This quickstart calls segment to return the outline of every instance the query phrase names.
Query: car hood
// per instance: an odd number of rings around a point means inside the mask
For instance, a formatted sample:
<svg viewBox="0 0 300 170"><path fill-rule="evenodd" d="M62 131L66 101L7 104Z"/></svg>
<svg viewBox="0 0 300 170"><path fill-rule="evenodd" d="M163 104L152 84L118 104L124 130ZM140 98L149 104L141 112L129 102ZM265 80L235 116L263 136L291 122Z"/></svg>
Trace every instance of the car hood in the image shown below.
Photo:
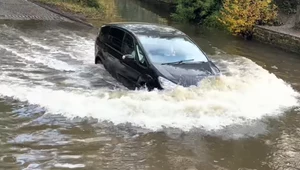
<svg viewBox="0 0 300 170"><path fill-rule="evenodd" d="M216 74L215 70L211 67L214 67L209 63L211 62L205 62L203 63L193 63L173 64L164 65L158 64L154 64L155 69L156 68L160 75L177 84L181 85L185 87L193 85L197 85L203 78L210 76L215 76Z"/></svg>

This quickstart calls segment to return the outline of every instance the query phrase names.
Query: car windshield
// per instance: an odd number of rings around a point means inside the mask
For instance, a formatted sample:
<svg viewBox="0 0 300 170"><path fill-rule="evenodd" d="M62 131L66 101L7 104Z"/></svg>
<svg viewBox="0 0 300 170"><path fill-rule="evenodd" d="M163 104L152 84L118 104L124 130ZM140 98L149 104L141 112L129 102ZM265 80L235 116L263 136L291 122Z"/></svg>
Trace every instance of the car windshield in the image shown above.
<svg viewBox="0 0 300 170"><path fill-rule="evenodd" d="M165 64L163 63L188 62L205 62L208 60L207 59L203 52L190 40L185 36L172 36L172 35L157 37L153 37L142 35L138 35L138 37L147 54L148 54L150 60L154 63Z"/></svg>

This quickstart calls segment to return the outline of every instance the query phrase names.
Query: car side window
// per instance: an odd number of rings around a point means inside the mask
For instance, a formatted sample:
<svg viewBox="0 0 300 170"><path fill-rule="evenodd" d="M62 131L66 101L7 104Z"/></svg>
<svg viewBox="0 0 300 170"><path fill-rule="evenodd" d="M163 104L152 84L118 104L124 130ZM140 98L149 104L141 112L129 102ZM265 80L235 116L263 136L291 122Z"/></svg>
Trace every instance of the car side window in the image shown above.
<svg viewBox="0 0 300 170"><path fill-rule="evenodd" d="M103 27L102 27L99 35L100 41L105 42L109 41L108 40L108 36L110 29L110 27L109 26L105 26Z"/></svg>
<svg viewBox="0 0 300 170"><path fill-rule="evenodd" d="M128 34L126 34L124 39L122 48L122 52L124 55L129 54L133 55L134 58L135 56L134 41L133 37Z"/></svg>
<svg viewBox="0 0 300 170"><path fill-rule="evenodd" d="M139 62L139 64L146 67L147 65L145 56L141 48L137 45L136 47L137 49L137 62Z"/></svg>
<svg viewBox="0 0 300 170"><path fill-rule="evenodd" d="M125 32L119 29L115 28L111 28L110 31L109 36L110 34L110 38L108 44L114 48L115 49L121 52L122 41L124 36Z"/></svg>

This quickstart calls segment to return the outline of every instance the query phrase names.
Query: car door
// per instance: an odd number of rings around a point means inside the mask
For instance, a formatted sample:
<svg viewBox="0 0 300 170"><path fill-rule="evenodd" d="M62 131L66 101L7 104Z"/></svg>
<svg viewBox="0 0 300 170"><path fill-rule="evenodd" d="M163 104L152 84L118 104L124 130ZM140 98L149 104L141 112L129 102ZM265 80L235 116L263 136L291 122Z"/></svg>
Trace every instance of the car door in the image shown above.
<svg viewBox="0 0 300 170"><path fill-rule="evenodd" d="M121 62L123 65L124 66L122 72L121 71L120 75L127 79L128 82L134 86L135 86L139 76L140 76L141 72L140 74L138 67L137 69L135 59L136 54L134 38L130 35L127 33L125 33L125 34L122 45L121 51L123 55Z"/></svg>
<svg viewBox="0 0 300 170"><path fill-rule="evenodd" d="M122 46L122 52L124 57L122 62L126 67L124 71L122 73L128 80L136 86L138 87L140 86L142 82L140 82L141 78L146 76L148 72L148 69L145 57L135 40L134 37L127 33L125 33L125 35Z"/></svg>
<svg viewBox="0 0 300 170"><path fill-rule="evenodd" d="M109 33L108 39L106 44L107 46L105 54L106 56L106 67L108 71L112 74L112 76L116 77L120 71L121 70L123 70L122 65L120 62L120 59L121 61L123 55L121 51L122 43L125 33L124 31L118 28L112 27L111 26Z"/></svg>

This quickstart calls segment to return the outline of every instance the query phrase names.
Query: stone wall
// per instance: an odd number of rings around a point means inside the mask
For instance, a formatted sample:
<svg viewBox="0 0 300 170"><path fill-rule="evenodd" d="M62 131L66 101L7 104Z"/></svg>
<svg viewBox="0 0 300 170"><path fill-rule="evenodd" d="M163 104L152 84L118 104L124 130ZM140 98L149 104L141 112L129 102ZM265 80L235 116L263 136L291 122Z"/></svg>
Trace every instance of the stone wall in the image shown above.
<svg viewBox="0 0 300 170"><path fill-rule="evenodd" d="M295 18L295 28L300 29L300 4L298 5L297 6L297 12Z"/></svg>
<svg viewBox="0 0 300 170"><path fill-rule="evenodd" d="M274 31L260 26L256 26L254 30L254 32L253 39L256 40L272 45L285 50L295 52L300 54L300 37L290 35L279 32Z"/></svg>

